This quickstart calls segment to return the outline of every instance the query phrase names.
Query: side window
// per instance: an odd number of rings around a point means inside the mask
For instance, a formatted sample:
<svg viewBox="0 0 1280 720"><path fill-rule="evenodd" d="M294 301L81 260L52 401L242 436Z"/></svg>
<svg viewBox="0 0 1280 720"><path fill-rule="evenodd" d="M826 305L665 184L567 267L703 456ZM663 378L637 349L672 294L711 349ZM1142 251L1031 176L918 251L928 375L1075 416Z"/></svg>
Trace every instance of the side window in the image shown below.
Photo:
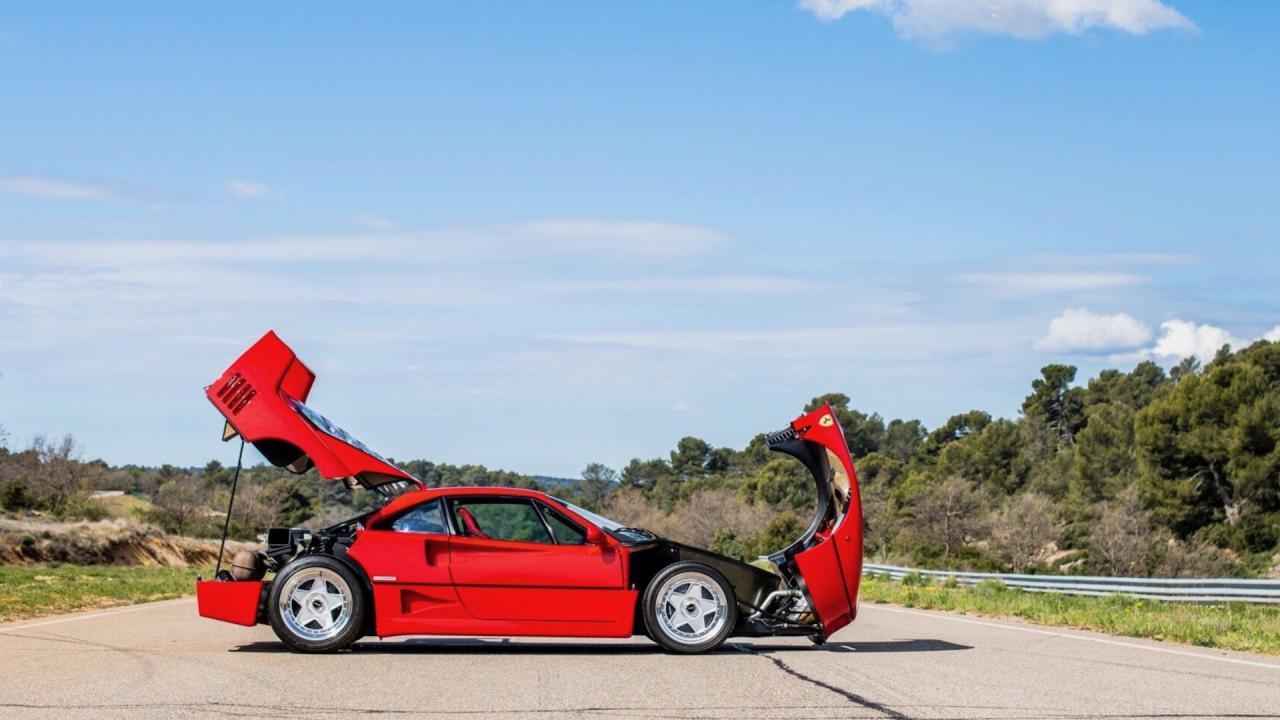
<svg viewBox="0 0 1280 720"><path fill-rule="evenodd" d="M541 519L538 512L531 502L519 500L496 500L479 499L457 501L452 505L456 526L464 536L488 539L543 543L551 544L553 541Z"/></svg>
<svg viewBox="0 0 1280 720"><path fill-rule="evenodd" d="M543 506L542 511L545 518L557 543L563 545L578 545L585 544L586 540L584 531L560 516L552 510Z"/></svg>
<svg viewBox="0 0 1280 720"><path fill-rule="evenodd" d="M440 500L436 499L420 505L403 514L392 523L391 529L397 532L446 534L445 520Z"/></svg>

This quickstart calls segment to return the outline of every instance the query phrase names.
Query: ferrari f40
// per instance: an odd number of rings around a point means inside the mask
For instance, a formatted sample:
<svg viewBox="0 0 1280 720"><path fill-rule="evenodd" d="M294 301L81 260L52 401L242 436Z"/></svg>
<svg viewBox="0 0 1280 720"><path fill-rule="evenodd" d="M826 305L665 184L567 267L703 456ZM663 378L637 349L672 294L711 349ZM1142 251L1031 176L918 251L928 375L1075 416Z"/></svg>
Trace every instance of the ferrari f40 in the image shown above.
<svg viewBox="0 0 1280 720"><path fill-rule="evenodd" d="M377 510L323 529L269 528L264 551L238 553L230 570L219 570L215 579L197 582L198 609L201 616L242 625L269 624L281 641L298 652L332 652L346 647L363 636L444 635L626 638L641 633L673 653L698 653L718 648L729 636L806 636L818 644L855 619L862 562L862 523L856 475L841 427L828 405L805 414L766 437L769 449L794 457L810 472L817 510L804 532L789 545L751 564L628 526L546 493L507 487L427 487L305 404L316 376L275 333L267 333L206 389L207 398L225 419L224 440L240 437L272 464L300 474L314 468L319 476L394 497Z"/></svg>

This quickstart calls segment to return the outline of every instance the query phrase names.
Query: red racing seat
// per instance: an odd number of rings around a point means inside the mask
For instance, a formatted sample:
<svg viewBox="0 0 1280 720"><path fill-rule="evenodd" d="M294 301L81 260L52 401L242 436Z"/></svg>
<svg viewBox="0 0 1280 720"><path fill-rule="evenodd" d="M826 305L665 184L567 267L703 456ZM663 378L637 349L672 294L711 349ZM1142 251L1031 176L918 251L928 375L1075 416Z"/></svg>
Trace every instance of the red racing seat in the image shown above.
<svg viewBox="0 0 1280 720"><path fill-rule="evenodd" d="M482 530L478 523L468 509L464 508L458 508L458 516L463 525L467 535L483 539L493 539L489 535Z"/></svg>

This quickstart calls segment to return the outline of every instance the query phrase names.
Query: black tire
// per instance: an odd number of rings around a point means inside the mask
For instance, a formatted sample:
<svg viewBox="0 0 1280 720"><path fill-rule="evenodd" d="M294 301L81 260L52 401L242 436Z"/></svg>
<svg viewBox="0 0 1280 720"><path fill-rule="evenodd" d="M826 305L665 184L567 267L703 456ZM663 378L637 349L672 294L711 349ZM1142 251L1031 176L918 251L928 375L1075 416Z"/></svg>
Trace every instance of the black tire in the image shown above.
<svg viewBox="0 0 1280 720"><path fill-rule="evenodd" d="M349 567L335 558L312 554L290 563L277 574L272 583L267 606L267 614L271 627L279 639L295 651L310 653L334 652L346 648L361 636L365 618L365 599L361 584Z"/></svg>
<svg viewBox="0 0 1280 720"><path fill-rule="evenodd" d="M732 586L718 570L705 564L693 562L679 562L664 568L649 582L642 599L642 614L648 636L668 651L681 654L703 653L717 648L731 635L737 621L737 602Z"/></svg>

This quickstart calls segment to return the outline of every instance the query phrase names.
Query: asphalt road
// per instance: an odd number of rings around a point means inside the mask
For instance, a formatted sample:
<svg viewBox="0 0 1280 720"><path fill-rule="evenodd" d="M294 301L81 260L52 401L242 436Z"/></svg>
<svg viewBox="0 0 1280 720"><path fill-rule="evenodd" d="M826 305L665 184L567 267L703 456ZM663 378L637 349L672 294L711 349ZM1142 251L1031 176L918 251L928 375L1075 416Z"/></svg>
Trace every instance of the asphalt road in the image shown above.
<svg viewBox="0 0 1280 720"><path fill-rule="evenodd" d="M345 717L706 718L1109 718L1280 717L1280 660L867 604L858 621L818 649L803 640L733 641L717 654L691 657L665 655L647 641L487 640L427 638L364 641L338 656L302 656L285 652L267 627L248 629L198 618L191 599L0 626L0 718Z"/></svg>

